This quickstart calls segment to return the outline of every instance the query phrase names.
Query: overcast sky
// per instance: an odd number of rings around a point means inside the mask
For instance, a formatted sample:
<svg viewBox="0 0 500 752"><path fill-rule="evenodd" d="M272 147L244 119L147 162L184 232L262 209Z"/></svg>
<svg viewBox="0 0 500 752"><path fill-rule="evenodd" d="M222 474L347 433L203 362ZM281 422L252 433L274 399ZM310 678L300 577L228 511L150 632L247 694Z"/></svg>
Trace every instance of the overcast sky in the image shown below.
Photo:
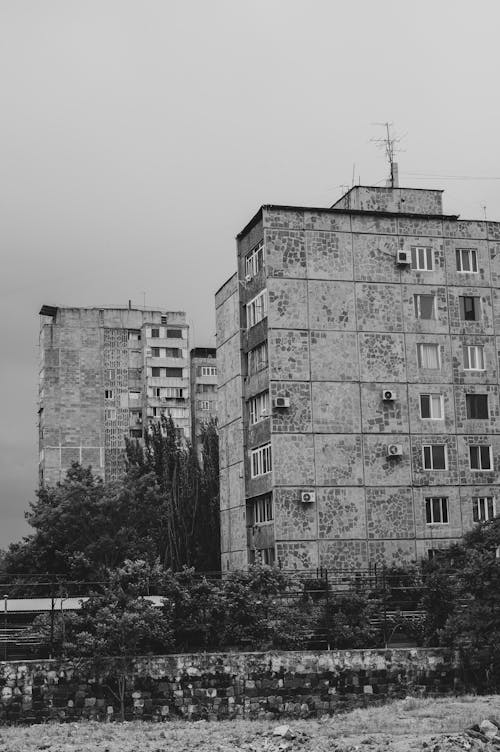
<svg viewBox="0 0 500 752"><path fill-rule="evenodd" d="M1 391L4 406L0 426L0 548L28 533L23 513L34 496L37 474L37 372L38 312L41 304L82 306L141 303L187 312L197 346L214 345L214 292L235 269L235 236L263 202L329 207L354 177L364 184L382 184L387 172L383 154L370 140L384 135L379 122L392 121L402 138L399 159L402 185L445 189L444 211L471 218L500 219L499 98L498 94L500 5L497 0L397 0L129 0L0 0L0 299Z"/></svg>

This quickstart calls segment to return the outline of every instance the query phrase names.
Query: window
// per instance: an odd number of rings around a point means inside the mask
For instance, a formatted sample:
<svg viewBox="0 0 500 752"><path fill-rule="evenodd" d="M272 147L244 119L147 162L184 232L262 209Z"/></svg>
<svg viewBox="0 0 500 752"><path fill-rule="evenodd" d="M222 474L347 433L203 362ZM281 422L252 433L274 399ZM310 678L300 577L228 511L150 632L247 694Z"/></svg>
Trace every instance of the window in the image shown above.
<svg viewBox="0 0 500 752"><path fill-rule="evenodd" d="M248 352L248 375L254 374L267 367L268 363L268 351L267 340L258 345Z"/></svg>
<svg viewBox="0 0 500 752"><path fill-rule="evenodd" d="M245 275L248 276L253 277L264 267L263 245L263 241L260 241L245 257Z"/></svg>
<svg viewBox="0 0 500 752"><path fill-rule="evenodd" d="M430 294L414 294L415 317L421 319L436 319L435 304L435 296Z"/></svg>
<svg viewBox="0 0 500 752"><path fill-rule="evenodd" d="M272 468L271 459L271 444L267 444L251 450L251 477L255 478L270 472Z"/></svg>
<svg viewBox="0 0 500 752"><path fill-rule="evenodd" d="M477 251L474 249L456 249L456 267L458 272L469 272L476 273L478 272L477 257Z"/></svg>
<svg viewBox="0 0 500 752"><path fill-rule="evenodd" d="M182 378L183 374L183 370L182 368L178 368L172 367L170 368L168 367L164 369L165 371L165 375L168 377Z"/></svg>
<svg viewBox="0 0 500 752"><path fill-rule="evenodd" d="M423 467L427 470L447 470L447 454L446 445L442 444L435 444L433 445L423 445L422 449L423 455Z"/></svg>
<svg viewBox="0 0 500 752"><path fill-rule="evenodd" d="M250 399L248 403L249 408L250 424L252 425L268 417L269 415L269 392L265 391Z"/></svg>
<svg viewBox="0 0 500 752"><path fill-rule="evenodd" d="M436 393L434 394L420 394L420 413L422 419L440 420L443 419L443 398L441 394Z"/></svg>
<svg viewBox="0 0 500 752"><path fill-rule="evenodd" d="M267 547L269 548L255 549L250 550L250 563L252 564L259 563L265 565L272 566L275 562L275 552L274 547Z"/></svg>
<svg viewBox="0 0 500 752"><path fill-rule="evenodd" d="M449 522L449 501L447 497L425 497L426 523L431 524L437 523L446 524Z"/></svg>
<svg viewBox="0 0 500 752"><path fill-rule="evenodd" d="M460 316L461 320L470 321L476 321L480 320L480 298L477 296L459 296Z"/></svg>
<svg viewBox="0 0 500 752"><path fill-rule="evenodd" d="M199 366L197 369L197 375L200 376L213 376L217 375L217 370L216 366Z"/></svg>
<svg viewBox="0 0 500 752"><path fill-rule="evenodd" d="M254 499L252 505L252 524L261 524L269 522L273 520L273 509L272 494L265 494Z"/></svg>
<svg viewBox="0 0 500 752"><path fill-rule="evenodd" d="M136 390L130 390L129 393L129 399L132 400L139 400L141 396L141 392Z"/></svg>
<svg viewBox="0 0 500 752"><path fill-rule="evenodd" d="M492 466L492 461L491 446L487 445L469 445L470 463L470 469L480 471L493 469Z"/></svg>
<svg viewBox="0 0 500 752"><path fill-rule="evenodd" d="M182 330L180 329L167 329L166 334L167 338L178 339L182 339Z"/></svg>
<svg viewBox="0 0 500 752"><path fill-rule="evenodd" d="M140 330L128 330L128 341L140 341L141 339L141 334Z"/></svg>
<svg viewBox="0 0 500 752"><path fill-rule="evenodd" d="M152 357L160 357L161 355L161 348L157 347L152 347L151 351Z"/></svg>
<svg viewBox="0 0 500 752"><path fill-rule="evenodd" d="M264 290L260 293L248 303L246 307L247 313L247 328L250 328L262 320L267 316L267 290Z"/></svg>
<svg viewBox="0 0 500 752"><path fill-rule="evenodd" d="M160 398L161 396L161 388L159 387L153 387L153 398Z"/></svg>
<svg viewBox="0 0 500 752"><path fill-rule="evenodd" d="M198 400L198 408L201 410L212 410L214 405L214 401L202 400Z"/></svg>
<svg viewBox="0 0 500 752"><path fill-rule="evenodd" d="M113 400L114 398L114 390L112 389L106 389L104 393L105 400Z"/></svg>
<svg viewBox="0 0 500 752"><path fill-rule="evenodd" d="M488 411L488 394L466 394L466 413L468 419L488 419L489 416Z"/></svg>
<svg viewBox="0 0 500 752"><path fill-rule="evenodd" d="M411 249L411 269L429 271L433 269L433 253L430 247L413 246Z"/></svg>
<svg viewBox="0 0 500 752"><path fill-rule="evenodd" d="M166 315L162 315L161 318L161 324L167 324L167 317Z"/></svg>
<svg viewBox="0 0 500 752"><path fill-rule="evenodd" d="M484 497L473 497L472 501L473 521L476 522L482 522L493 519L496 515L496 511L495 498L490 496L486 496Z"/></svg>
<svg viewBox="0 0 500 752"><path fill-rule="evenodd" d="M165 356L167 357L171 357L178 358L182 357L182 350L178 348L165 348Z"/></svg>
<svg viewBox="0 0 500 752"><path fill-rule="evenodd" d="M477 345L468 345L463 347L464 369L467 370L484 370L485 368L484 350L483 346Z"/></svg>
<svg viewBox="0 0 500 752"><path fill-rule="evenodd" d="M105 411L105 420L111 421L115 421L116 419L116 409L114 408L106 408Z"/></svg>
<svg viewBox="0 0 500 752"><path fill-rule="evenodd" d="M151 333L151 337L154 338L159 338L160 336L160 332L159 328L152 328Z"/></svg>
<svg viewBox="0 0 500 752"><path fill-rule="evenodd" d="M177 387L165 387L163 390L163 397L168 398L183 399L183 388Z"/></svg>
<svg viewBox="0 0 500 752"><path fill-rule="evenodd" d="M152 370L152 377L160 377L162 369L159 367L152 367L151 372Z"/></svg>
<svg viewBox="0 0 500 752"><path fill-rule="evenodd" d="M216 390L216 386L213 384L202 384L200 383L196 385L196 392L199 393L214 393Z"/></svg>
<svg viewBox="0 0 500 752"><path fill-rule="evenodd" d="M417 353L418 365L420 368L433 369L440 369L440 353L438 344L430 343L419 343L417 346Z"/></svg>

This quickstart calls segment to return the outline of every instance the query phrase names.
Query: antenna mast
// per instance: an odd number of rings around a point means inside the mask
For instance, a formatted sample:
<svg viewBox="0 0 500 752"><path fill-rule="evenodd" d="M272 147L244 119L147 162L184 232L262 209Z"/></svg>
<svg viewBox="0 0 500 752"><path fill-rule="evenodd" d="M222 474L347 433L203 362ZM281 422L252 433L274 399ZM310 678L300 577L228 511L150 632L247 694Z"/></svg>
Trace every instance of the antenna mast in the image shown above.
<svg viewBox="0 0 500 752"><path fill-rule="evenodd" d="M384 138L374 139L370 140L379 147L384 149L386 158L389 166L389 177L386 183L387 187L395 188L399 187L399 181L398 164L393 160L397 150L400 151L397 145L402 140L391 133L391 127L394 123L388 122L383 123L374 123L374 125L382 126L385 128L386 134Z"/></svg>

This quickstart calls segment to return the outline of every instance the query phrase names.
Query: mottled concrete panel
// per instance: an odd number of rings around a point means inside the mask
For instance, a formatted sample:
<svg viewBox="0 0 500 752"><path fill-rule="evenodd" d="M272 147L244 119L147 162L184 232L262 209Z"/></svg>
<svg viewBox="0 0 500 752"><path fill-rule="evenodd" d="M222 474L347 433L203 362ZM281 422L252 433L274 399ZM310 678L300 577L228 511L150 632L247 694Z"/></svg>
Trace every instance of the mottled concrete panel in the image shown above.
<svg viewBox="0 0 500 752"><path fill-rule="evenodd" d="M352 434L314 434L314 440L316 467L316 484L326 486L359 485L363 484L361 436Z"/></svg>
<svg viewBox="0 0 500 752"><path fill-rule="evenodd" d="M364 470L365 482L367 486L398 486L411 485L411 468L409 436L400 434L385 434L383 435L367 435L363 436L364 460ZM393 444L402 447L402 456L388 456L387 447Z"/></svg>
<svg viewBox="0 0 500 752"><path fill-rule="evenodd" d="M368 541L368 554L371 565L378 564L385 564L389 566L405 566L415 561L417 557L415 541L407 540L390 540Z"/></svg>
<svg viewBox="0 0 500 752"><path fill-rule="evenodd" d="M451 358L450 339L448 335L428 334L409 334L405 336L408 379L410 382L429 383L450 383L452 380L452 365ZM437 344L439 348L439 356L440 368L424 368L419 366L417 348L420 343L425 344Z"/></svg>
<svg viewBox="0 0 500 752"><path fill-rule="evenodd" d="M382 283L356 283L355 287L358 330L363 331L400 332L403 328L401 286Z"/></svg>
<svg viewBox="0 0 500 752"><path fill-rule="evenodd" d="M353 280L352 241L351 233L339 233L319 231L306 231L307 270L308 279Z"/></svg>
<svg viewBox="0 0 500 752"><path fill-rule="evenodd" d="M448 314L446 288L443 286L426 286L424 290L422 285L402 285L402 291L404 326L405 331L419 333L441 333L443 334L448 332ZM416 312L416 307L415 296L420 294L431 295L435 296L434 307L434 317L430 319L425 319L417 317Z"/></svg>
<svg viewBox="0 0 500 752"><path fill-rule="evenodd" d="M492 291L493 319L494 328L496 332L500 331L500 290L494 288Z"/></svg>
<svg viewBox="0 0 500 752"><path fill-rule="evenodd" d="M500 353L500 338L495 338L491 336L467 335L462 336L454 335L451 338L452 361L453 373L452 379L455 384L485 384L497 382L497 376L498 372L497 363L497 349ZM466 370L464 366L464 347L470 345L483 346L484 362L485 369L481 371Z"/></svg>
<svg viewBox="0 0 500 752"><path fill-rule="evenodd" d="M307 280L293 279L285 279L269 278L268 283L269 304L268 323L269 327L307 329Z"/></svg>
<svg viewBox="0 0 500 752"><path fill-rule="evenodd" d="M230 504L229 479L229 468L225 467L221 467L219 471L219 484L220 488L219 493L219 503L221 512L229 508Z"/></svg>
<svg viewBox="0 0 500 752"><path fill-rule="evenodd" d="M309 336L307 331L287 330L269 330L269 378L279 380L294 380L303 381L310 379L309 350Z"/></svg>
<svg viewBox="0 0 500 752"><path fill-rule="evenodd" d="M362 432L367 433L393 433L408 432L409 428L407 396L407 389L405 385L392 382L382 384L378 383L367 384L361 384L361 400ZM392 401L383 400L383 393L386 389L395 392L396 398Z"/></svg>
<svg viewBox="0 0 500 752"><path fill-rule="evenodd" d="M312 380L338 381L357 381L359 377L359 370L356 338L350 332L342 331L323 331L311 330L310 337L311 376Z"/></svg>
<svg viewBox="0 0 500 752"><path fill-rule="evenodd" d="M45 466L48 469L59 469L61 465L61 451L60 447L54 447L46 446L44 450L44 454Z"/></svg>
<svg viewBox="0 0 500 752"><path fill-rule="evenodd" d="M421 433L428 434L435 433L439 434L456 432L455 421L454 392L452 384L426 383L412 384L408 390L410 411L410 429L412 433ZM421 414L421 407L420 396L424 394L442 395L442 409L443 419L422 419Z"/></svg>
<svg viewBox="0 0 500 752"><path fill-rule="evenodd" d="M450 285L463 286L490 286L490 262L488 244L485 240L475 240L471 243L468 239L447 239L444 241L446 264L446 269L447 283ZM476 251L477 265L478 268L477 272L461 272L457 270L456 251L462 249L472 249Z"/></svg>
<svg viewBox="0 0 500 752"><path fill-rule="evenodd" d="M301 503L301 493L305 487L295 488L276 488L273 498L275 514L275 535L276 539L295 540L315 540L317 536L317 519L316 504Z"/></svg>
<svg viewBox="0 0 500 752"><path fill-rule="evenodd" d="M405 342L403 334L373 333L358 333L360 368L361 381L375 382L374 381L385 383L387 381L397 382L406 380Z"/></svg>
<svg viewBox="0 0 500 752"><path fill-rule="evenodd" d="M489 240L500 240L500 222L487 222L487 236Z"/></svg>
<svg viewBox="0 0 500 752"><path fill-rule="evenodd" d="M398 232L397 221L396 217L382 217L366 215L352 215L352 233L364 233L386 235L397 235Z"/></svg>
<svg viewBox="0 0 500 752"><path fill-rule="evenodd" d="M442 238L414 235L416 236L404 236L400 241L400 249L411 253L411 247L424 247L431 248L433 259L433 268L430 270L422 270L412 269L410 265L401 267L401 282L408 284L435 285L441 286L446 283L445 253L444 246L444 242Z"/></svg>
<svg viewBox="0 0 500 752"><path fill-rule="evenodd" d="M217 364L219 379L219 384L223 384L241 373L241 363L240 340L239 333L225 340L217 350Z"/></svg>
<svg viewBox="0 0 500 752"><path fill-rule="evenodd" d="M272 407L271 429L273 433L310 433L312 429L311 388L310 382L272 382L270 395L271 407L276 397L288 397L290 400L290 408L280 408Z"/></svg>
<svg viewBox="0 0 500 752"><path fill-rule="evenodd" d="M282 568L286 570L314 570L319 566L318 555L318 545L316 541L286 542L277 541L276 550L277 560Z"/></svg>
<svg viewBox="0 0 500 752"><path fill-rule="evenodd" d="M231 546L230 514L228 510L221 510L220 521L221 547L221 551L225 553L231 550Z"/></svg>
<svg viewBox="0 0 500 752"><path fill-rule="evenodd" d="M352 433L361 431L361 418L359 385L354 383L330 382L312 382L313 432L326 433Z"/></svg>
<svg viewBox="0 0 500 752"><path fill-rule="evenodd" d="M366 538L365 499L365 493L363 488L355 487L342 487L340 488L318 488L316 492L318 515L318 528L319 538L336 539L353 539Z"/></svg>
<svg viewBox="0 0 500 752"><path fill-rule="evenodd" d="M396 258L399 245L397 236L353 233L354 276L355 280L371 282L390 282L399 283L401 276L400 268L396 263Z"/></svg>
<svg viewBox="0 0 500 752"><path fill-rule="evenodd" d="M411 449L413 476L413 486L442 485L452 485L458 483L458 465L456 436L445 434L428 434L426 435L415 435L411 436L411 441L412 445ZM423 445L446 445L447 463L447 469L424 469L423 454Z"/></svg>
<svg viewBox="0 0 500 752"><path fill-rule="evenodd" d="M80 447L61 447L61 464L63 468L69 468L73 462L79 463L81 459Z"/></svg>
<svg viewBox="0 0 500 752"><path fill-rule="evenodd" d="M234 571L243 570L247 569L248 565L248 553L246 549L238 551L234 550L230 552L230 569Z"/></svg>
<svg viewBox="0 0 500 752"><path fill-rule="evenodd" d="M228 472L228 505L232 507L237 506L244 506L245 502L244 475L244 462L239 462L230 466Z"/></svg>
<svg viewBox="0 0 500 752"><path fill-rule="evenodd" d="M240 325L239 298L237 291L236 291L217 308L216 313L217 347L219 347L234 334L239 331Z"/></svg>
<svg viewBox="0 0 500 752"><path fill-rule="evenodd" d="M374 539L383 538L398 539L413 538L415 533L413 502L413 495L411 487L407 486L400 487L366 487L366 511L368 539Z"/></svg>
<svg viewBox="0 0 500 752"><path fill-rule="evenodd" d="M490 262L490 266L491 284L495 287L500 286L500 242L495 241L493 242L488 242L488 254Z"/></svg>
<svg viewBox="0 0 500 752"><path fill-rule="evenodd" d="M329 569L346 570L357 570L367 568L368 564L367 544L367 540L319 540L319 565Z"/></svg>
<svg viewBox="0 0 500 752"><path fill-rule="evenodd" d="M448 287L448 312L450 331L454 334L458 334L475 335L473 334L486 335L493 334L493 311L492 298L490 289L469 287ZM469 296L478 297L480 310L479 319L475 321L465 321L461 319L459 300L460 296Z"/></svg>
<svg viewBox="0 0 500 752"><path fill-rule="evenodd" d="M238 283L238 277L236 271L219 289L215 294L215 305L216 309L220 307L227 299L237 291Z"/></svg>
<svg viewBox="0 0 500 752"><path fill-rule="evenodd" d="M304 215L304 226L306 230L319 230L329 232L345 232L349 233L351 228L351 220L349 214L333 213L326 211L305 210Z"/></svg>
<svg viewBox="0 0 500 752"><path fill-rule="evenodd" d="M457 385L455 388L455 404L457 433L474 434L500 432L499 391L498 385L473 385L461 386ZM467 394L474 395L486 395L488 403L488 419L471 419L467 418Z"/></svg>
<svg viewBox="0 0 500 752"><path fill-rule="evenodd" d="M486 488L482 485L477 485L473 486L461 486L459 490L463 531L464 533L471 529L477 524L473 518L473 497L493 497L496 501L496 512L500 514L500 486L490 485Z"/></svg>
<svg viewBox="0 0 500 752"><path fill-rule="evenodd" d="M241 378L238 376L227 382L222 389L222 394L221 405L222 411L219 416L220 423L231 422L240 417L242 412L241 393L242 385Z"/></svg>
<svg viewBox="0 0 500 752"><path fill-rule="evenodd" d="M235 551L245 549L246 551L247 545L246 520L246 510L244 506L229 508L229 518L231 541L231 550Z"/></svg>
<svg viewBox="0 0 500 752"><path fill-rule="evenodd" d="M308 281L309 327L313 329L355 330L355 322L354 285L349 282L325 281Z"/></svg>
<svg viewBox="0 0 500 752"><path fill-rule="evenodd" d="M289 209L277 207L266 207L263 208L263 224L264 228L291 229L300 230L304 229L304 212L300 210Z"/></svg>
<svg viewBox="0 0 500 752"><path fill-rule="evenodd" d="M314 457L313 436L306 434L283 434L281 435L273 435L272 442L274 483L278 486L314 485Z"/></svg>
<svg viewBox="0 0 500 752"><path fill-rule="evenodd" d="M417 538L432 538L435 536L438 538L455 538L462 535L462 527L461 508L458 487L445 485L439 486L434 486L423 488L415 488L414 493L416 534ZM448 511L449 519L448 523L426 523L426 498L431 498L433 497L444 497L448 498Z"/></svg>
<svg viewBox="0 0 500 752"><path fill-rule="evenodd" d="M488 223L483 221L467 220L459 220L453 223L449 222L447 226L450 236L460 239L477 239L479 240L487 238Z"/></svg>
<svg viewBox="0 0 500 752"><path fill-rule="evenodd" d="M461 434L456 437L458 446L459 481L461 485L488 485L500 483L500 435L477 435L462 436ZM472 470L470 467L470 452L469 447L474 445L479 446L491 446L492 470Z"/></svg>
<svg viewBox="0 0 500 752"><path fill-rule="evenodd" d="M398 227L400 235L407 235L423 237L441 237L444 233L444 222L440 219L430 219L419 217L398 217Z"/></svg>
<svg viewBox="0 0 500 752"><path fill-rule="evenodd" d="M300 230L281 230L269 229L265 231L265 249L267 274L271 277L295 277L304 278L306 275L306 253L304 232Z"/></svg>

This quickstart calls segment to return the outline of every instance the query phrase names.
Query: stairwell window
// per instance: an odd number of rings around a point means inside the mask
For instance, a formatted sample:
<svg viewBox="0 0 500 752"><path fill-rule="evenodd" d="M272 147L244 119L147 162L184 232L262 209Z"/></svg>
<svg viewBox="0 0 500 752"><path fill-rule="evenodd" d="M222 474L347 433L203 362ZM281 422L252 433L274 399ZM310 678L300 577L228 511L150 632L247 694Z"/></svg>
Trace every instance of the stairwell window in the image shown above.
<svg viewBox="0 0 500 752"><path fill-rule="evenodd" d="M485 496L481 497L473 497L472 502L473 522L484 522L493 519L496 515L496 507L495 498L491 496Z"/></svg>
<svg viewBox="0 0 500 752"><path fill-rule="evenodd" d="M464 370L484 370L485 366L484 349L482 345L468 345L463 347Z"/></svg>
<svg viewBox="0 0 500 752"><path fill-rule="evenodd" d="M433 256L432 247L414 246L411 249L411 268L420 271L429 271L433 270Z"/></svg>
<svg viewBox="0 0 500 752"><path fill-rule="evenodd" d="M447 497L425 497L426 520L426 524L449 524L449 501Z"/></svg>
<svg viewBox="0 0 500 752"><path fill-rule="evenodd" d="M254 478L261 476L270 472L272 468L271 453L271 444L269 443L256 448L251 451L251 477Z"/></svg>
<svg viewBox="0 0 500 752"><path fill-rule="evenodd" d="M477 249L463 248L465 249L456 249L456 267L458 272L465 273L478 273L477 254Z"/></svg>
<svg viewBox="0 0 500 752"><path fill-rule="evenodd" d="M268 303L267 302L267 290L263 290L248 303L246 307L247 313L247 328L250 328L262 320L267 316Z"/></svg>
<svg viewBox="0 0 500 752"><path fill-rule="evenodd" d="M492 447L489 445L469 445L470 465L470 469L477 471L488 471L493 469L492 456Z"/></svg>
<svg viewBox="0 0 500 752"><path fill-rule="evenodd" d="M439 345L434 343L417 343L417 354L418 366L421 368L438 370L440 367L440 352Z"/></svg>
<svg viewBox="0 0 500 752"><path fill-rule="evenodd" d="M434 444L430 445L422 445L423 463L424 470L447 470L447 447L443 444Z"/></svg>
<svg viewBox="0 0 500 752"><path fill-rule="evenodd" d="M427 294L414 294L414 301L415 315L417 319L436 319L436 300L435 295Z"/></svg>

